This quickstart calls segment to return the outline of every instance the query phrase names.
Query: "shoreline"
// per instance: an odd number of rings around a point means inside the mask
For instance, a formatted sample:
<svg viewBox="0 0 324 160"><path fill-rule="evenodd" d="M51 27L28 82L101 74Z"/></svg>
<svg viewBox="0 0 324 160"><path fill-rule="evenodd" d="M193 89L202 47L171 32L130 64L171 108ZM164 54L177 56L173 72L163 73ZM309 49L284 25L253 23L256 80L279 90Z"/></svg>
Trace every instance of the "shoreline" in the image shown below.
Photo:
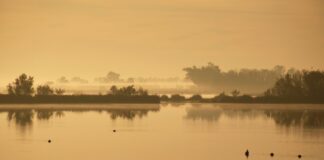
<svg viewBox="0 0 324 160"><path fill-rule="evenodd" d="M294 99L275 97L259 97L244 99L239 98L241 97L227 97L226 99L204 98L194 100L189 98L175 99L164 99L159 96L155 95L135 96L130 96L108 95L62 95L40 96L20 96L4 95L0 95L0 104L154 104L177 103L190 103L213 104L274 104L324 104L324 100L314 99L309 98L305 97L304 98Z"/></svg>
<svg viewBox="0 0 324 160"><path fill-rule="evenodd" d="M3 95L1 96L0 97L0 104L111 104L115 103L124 104L159 104L161 99L157 96L125 96L103 95L64 95L60 96L56 95L50 96L19 96Z"/></svg>

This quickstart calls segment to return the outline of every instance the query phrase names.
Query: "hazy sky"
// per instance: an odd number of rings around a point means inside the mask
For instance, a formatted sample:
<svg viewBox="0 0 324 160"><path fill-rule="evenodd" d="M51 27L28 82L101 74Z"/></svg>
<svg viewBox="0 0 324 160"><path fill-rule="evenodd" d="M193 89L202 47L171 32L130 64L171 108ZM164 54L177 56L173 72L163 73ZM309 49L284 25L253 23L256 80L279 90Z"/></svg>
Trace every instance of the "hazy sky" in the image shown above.
<svg viewBox="0 0 324 160"><path fill-rule="evenodd" d="M183 75L182 67L194 65L202 65L208 62L213 62L226 69L247 67L252 68L270 68L277 64L282 64L289 67L304 68L314 67L324 69L324 0L318 0L169 0L118 0L113 1L109 0L0 0L0 83L7 83L23 71L40 79L56 79L60 76L78 76L92 80L95 77L104 75L110 70L120 73L123 77L132 76L157 76L162 77Z"/></svg>

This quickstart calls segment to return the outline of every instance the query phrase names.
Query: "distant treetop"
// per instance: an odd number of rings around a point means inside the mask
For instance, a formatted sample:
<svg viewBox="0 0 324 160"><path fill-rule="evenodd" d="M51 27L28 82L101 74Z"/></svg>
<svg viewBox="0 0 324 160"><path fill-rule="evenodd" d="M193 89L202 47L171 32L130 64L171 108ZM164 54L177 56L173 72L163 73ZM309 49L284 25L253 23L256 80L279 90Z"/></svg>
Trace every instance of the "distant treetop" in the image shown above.
<svg viewBox="0 0 324 160"><path fill-rule="evenodd" d="M7 88L8 92L9 95L26 96L31 96L34 92L34 90L33 85L34 81L33 77L29 76L28 76L24 73L17 78L12 83L8 84Z"/></svg>

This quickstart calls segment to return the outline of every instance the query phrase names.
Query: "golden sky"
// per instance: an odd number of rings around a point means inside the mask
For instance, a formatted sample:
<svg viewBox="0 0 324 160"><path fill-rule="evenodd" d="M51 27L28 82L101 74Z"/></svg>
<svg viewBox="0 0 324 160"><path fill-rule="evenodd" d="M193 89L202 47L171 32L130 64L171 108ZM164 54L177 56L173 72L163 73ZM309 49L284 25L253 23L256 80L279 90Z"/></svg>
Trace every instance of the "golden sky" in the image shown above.
<svg viewBox="0 0 324 160"><path fill-rule="evenodd" d="M324 69L324 0L177 0L118 0L113 1L109 0L0 0L0 83L7 83L23 71L40 79L56 79L60 76L78 76L91 79L104 75L111 70L119 73L123 76L155 76L162 77L183 75L182 67L194 65L202 65L208 62L213 62L225 69L238 69L243 67L254 68L270 68L277 64L299 68L317 68Z"/></svg>

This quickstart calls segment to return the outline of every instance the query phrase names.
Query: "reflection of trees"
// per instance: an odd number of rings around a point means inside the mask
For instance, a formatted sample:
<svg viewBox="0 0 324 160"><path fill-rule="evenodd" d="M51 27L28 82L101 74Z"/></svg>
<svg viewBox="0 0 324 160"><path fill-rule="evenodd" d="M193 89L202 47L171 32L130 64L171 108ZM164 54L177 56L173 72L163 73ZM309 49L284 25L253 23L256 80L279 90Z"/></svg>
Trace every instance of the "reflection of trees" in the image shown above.
<svg viewBox="0 0 324 160"><path fill-rule="evenodd" d="M28 126L31 126L32 124L34 113L32 110L12 110L8 111L8 120L10 121L14 120L17 125L24 128Z"/></svg>
<svg viewBox="0 0 324 160"><path fill-rule="evenodd" d="M281 110L279 111L266 111L265 114L269 117L274 120L277 125L287 127L294 127L313 128L324 128L324 111L317 111L299 110L295 111L289 110Z"/></svg>
<svg viewBox="0 0 324 160"><path fill-rule="evenodd" d="M144 109L131 109L133 108L127 109L94 109L89 109L83 108L85 109L2 109L1 108L0 113L7 112L8 122L14 121L18 128L19 126L23 131L32 126L34 117L41 121L51 119L55 117L63 117L67 111L76 112L85 112L94 111L100 113L105 110L110 116L112 120L115 120L119 118L125 119L132 120L137 117L137 118L141 118L145 116L150 112L155 112L159 111L159 108L148 109L142 108Z"/></svg>
<svg viewBox="0 0 324 160"><path fill-rule="evenodd" d="M136 117L141 118L145 116L146 116L149 111L147 110L107 110L107 113L109 113L112 120L114 120L118 118L126 119L131 120L132 120Z"/></svg>
<svg viewBox="0 0 324 160"><path fill-rule="evenodd" d="M40 120L48 120L54 115L54 111L48 110L36 110L37 115L37 119Z"/></svg>
<svg viewBox="0 0 324 160"><path fill-rule="evenodd" d="M64 116L65 115L63 111L56 111L55 116L60 118Z"/></svg>
<svg viewBox="0 0 324 160"><path fill-rule="evenodd" d="M26 127L30 127L33 123L33 120L35 113L38 120L48 120L53 117L54 114L62 116L64 114L59 112L62 112L60 111L56 111L47 109L45 110L41 110L23 109L16 109L14 110L1 111L3 112L7 112L8 114L8 121L14 121L16 125L20 127L24 130Z"/></svg>
<svg viewBox="0 0 324 160"><path fill-rule="evenodd" d="M266 116L262 113L264 112L260 110L246 109L223 109L223 114L227 117L234 119L255 119L261 116Z"/></svg>
<svg viewBox="0 0 324 160"><path fill-rule="evenodd" d="M222 110L218 108L212 108L210 107L206 108L196 107L192 107L187 109L187 114L185 118L187 119L196 120L214 121L218 121L222 113Z"/></svg>
<svg viewBox="0 0 324 160"><path fill-rule="evenodd" d="M224 116L231 119L255 119L259 117L262 117L270 119L274 121L276 125L284 127L290 127L313 128L324 128L324 110L280 110L263 109L265 110L259 109L227 109L224 107L191 107L186 110L187 112L186 119L195 120L201 120L212 121L217 122L221 116Z"/></svg>

